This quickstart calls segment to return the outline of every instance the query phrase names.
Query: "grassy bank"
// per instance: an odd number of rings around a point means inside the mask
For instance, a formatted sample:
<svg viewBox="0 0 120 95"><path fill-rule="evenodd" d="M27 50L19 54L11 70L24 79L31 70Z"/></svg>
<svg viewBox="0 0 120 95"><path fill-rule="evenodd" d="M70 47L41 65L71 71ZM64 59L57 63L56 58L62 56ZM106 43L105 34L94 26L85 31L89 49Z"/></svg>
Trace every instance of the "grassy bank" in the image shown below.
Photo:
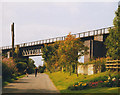
<svg viewBox="0 0 120 95"><path fill-rule="evenodd" d="M47 71L47 73L57 88L59 90L60 90L61 93L117 93L118 91L118 87L114 87L108 88L110 87L96 88L92 88L83 90L73 91L69 90L68 87L79 81L83 81L85 82L90 81L96 79L100 77L109 75L109 72L105 72L97 74L91 75L79 75L79 77L76 76L76 74L72 74L70 77L69 73L60 72L48 73ZM115 73L116 75L116 72L110 74L113 76L114 76Z"/></svg>

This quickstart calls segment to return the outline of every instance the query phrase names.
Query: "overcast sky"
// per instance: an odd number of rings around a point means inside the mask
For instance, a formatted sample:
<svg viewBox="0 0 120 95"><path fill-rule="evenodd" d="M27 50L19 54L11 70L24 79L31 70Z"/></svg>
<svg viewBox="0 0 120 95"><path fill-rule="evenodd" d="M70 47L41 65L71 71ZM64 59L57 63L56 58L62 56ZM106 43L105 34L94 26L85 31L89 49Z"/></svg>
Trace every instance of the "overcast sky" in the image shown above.
<svg viewBox="0 0 120 95"><path fill-rule="evenodd" d="M69 32L74 33L79 33L84 31L96 29L105 27L112 26L114 17L115 17L115 11L117 10L118 4L117 2L71 2L63 2L59 3L55 2L35 2L29 3L31 2L24 3L26 2L19 3L21 2L17 3L13 2L14 3L4 2L6 3L2 3L2 44L0 44L0 46L4 46L11 45L11 31L10 27L12 22L16 23L15 24L15 44L19 44L21 43L34 41L46 39L56 37L64 36L68 34ZM34 57L36 64L41 64L41 58Z"/></svg>

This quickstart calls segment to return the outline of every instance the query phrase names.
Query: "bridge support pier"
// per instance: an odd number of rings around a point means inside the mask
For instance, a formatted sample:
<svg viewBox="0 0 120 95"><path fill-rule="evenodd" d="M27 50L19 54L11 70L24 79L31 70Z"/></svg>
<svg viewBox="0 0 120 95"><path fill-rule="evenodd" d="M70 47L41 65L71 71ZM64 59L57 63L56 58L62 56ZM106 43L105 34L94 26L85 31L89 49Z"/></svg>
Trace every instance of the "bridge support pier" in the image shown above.
<svg viewBox="0 0 120 95"><path fill-rule="evenodd" d="M107 36L108 35L96 35L98 36L90 37L84 40L84 45L90 48L88 50L89 53L86 55L84 55L84 63L88 62L90 59L96 58L105 57L106 53L106 49L104 43Z"/></svg>
<svg viewBox="0 0 120 95"><path fill-rule="evenodd" d="M10 58L11 56L11 52L9 52L11 51L7 52L7 58Z"/></svg>
<svg viewBox="0 0 120 95"><path fill-rule="evenodd" d="M94 40L93 39L89 39L89 40L84 41L84 45L88 47L89 47L88 52L88 54L86 55L84 55L84 63L88 62L89 60L93 58L93 50Z"/></svg>

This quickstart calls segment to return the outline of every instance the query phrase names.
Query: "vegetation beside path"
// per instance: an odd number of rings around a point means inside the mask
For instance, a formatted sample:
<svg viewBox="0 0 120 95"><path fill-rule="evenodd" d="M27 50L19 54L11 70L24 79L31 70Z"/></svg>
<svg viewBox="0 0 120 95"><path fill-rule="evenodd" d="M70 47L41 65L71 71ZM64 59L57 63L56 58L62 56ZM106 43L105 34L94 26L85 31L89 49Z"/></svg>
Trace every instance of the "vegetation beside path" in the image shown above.
<svg viewBox="0 0 120 95"><path fill-rule="evenodd" d="M105 77L103 76L108 76L110 73L113 78L116 74L117 76L117 72L111 72L107 71L102 73L91 75L79 75L79 77L76 76L76 74L72 73L71 77L68 72L64 73L65 72L56 72L52 73L46 72L49 76L57 88L59 90L60 90L61 93L118 93L118 87L98 87L86 89L80 90L72 90L68 89L69 87L77 82L81 81L86 82L90 81L99 80L101 76L101 78L103 81Z"/></svg>
<svg viewBox="0 0 120 95"><path fill-rule="evenodd" d="M13 57L7 58L6 56L2 56L2 62L1 60L2 66L2 87L3 87L9 83L14 82L14 80L16 80L25 76L25 74L28 75L26 74L30 74L34 73L34 67L35 69L34 60L30 59L31 58L27 59L14 57L13 59Z"/></svg>
<svg viewBox="0 0 120 95"><path fill-rule="evenodd" d="M25 77L25 75L19 75L21 76L16 76L11 79L10 78L6 80L8 81L3 81L2 83L2 87L6 86L9 82L10 83L14 82L14 81L19 79Z"/></svg>

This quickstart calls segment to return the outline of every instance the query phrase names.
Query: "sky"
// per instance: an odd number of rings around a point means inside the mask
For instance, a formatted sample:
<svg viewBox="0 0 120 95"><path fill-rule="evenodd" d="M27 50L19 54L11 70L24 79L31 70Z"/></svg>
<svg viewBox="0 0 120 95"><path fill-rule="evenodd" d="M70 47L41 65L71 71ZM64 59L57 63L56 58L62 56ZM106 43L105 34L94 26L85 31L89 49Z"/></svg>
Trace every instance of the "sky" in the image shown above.
<svg viewBox="0 0 120 95"><path fill-rule="evenodd" d="M10 27L13 21L15 24L15 44L21 44L19 43L29 42L46 39L56 37L66 36L70 31L72 34L77 33L83 32L89 30L97 29L112 26L113 24L113 20L115 16L115 10L116 12L118 6L118 2L2 2L2 5L0 2L0 10L2 14L1 16L0 14L0 19L2 16L2 23L0 23L0 26L2 26L2 30L0 30L0 31L2 35L2 39L0 44L0 48L2 46L6 46L11 45L12 42L11 37L11 31ZM37 66L43 64L42 59L39 55L38 57L32 57L33 60L35 60L35 64L37 64ZM1 34L0 37L1 39Z"/></svg>

